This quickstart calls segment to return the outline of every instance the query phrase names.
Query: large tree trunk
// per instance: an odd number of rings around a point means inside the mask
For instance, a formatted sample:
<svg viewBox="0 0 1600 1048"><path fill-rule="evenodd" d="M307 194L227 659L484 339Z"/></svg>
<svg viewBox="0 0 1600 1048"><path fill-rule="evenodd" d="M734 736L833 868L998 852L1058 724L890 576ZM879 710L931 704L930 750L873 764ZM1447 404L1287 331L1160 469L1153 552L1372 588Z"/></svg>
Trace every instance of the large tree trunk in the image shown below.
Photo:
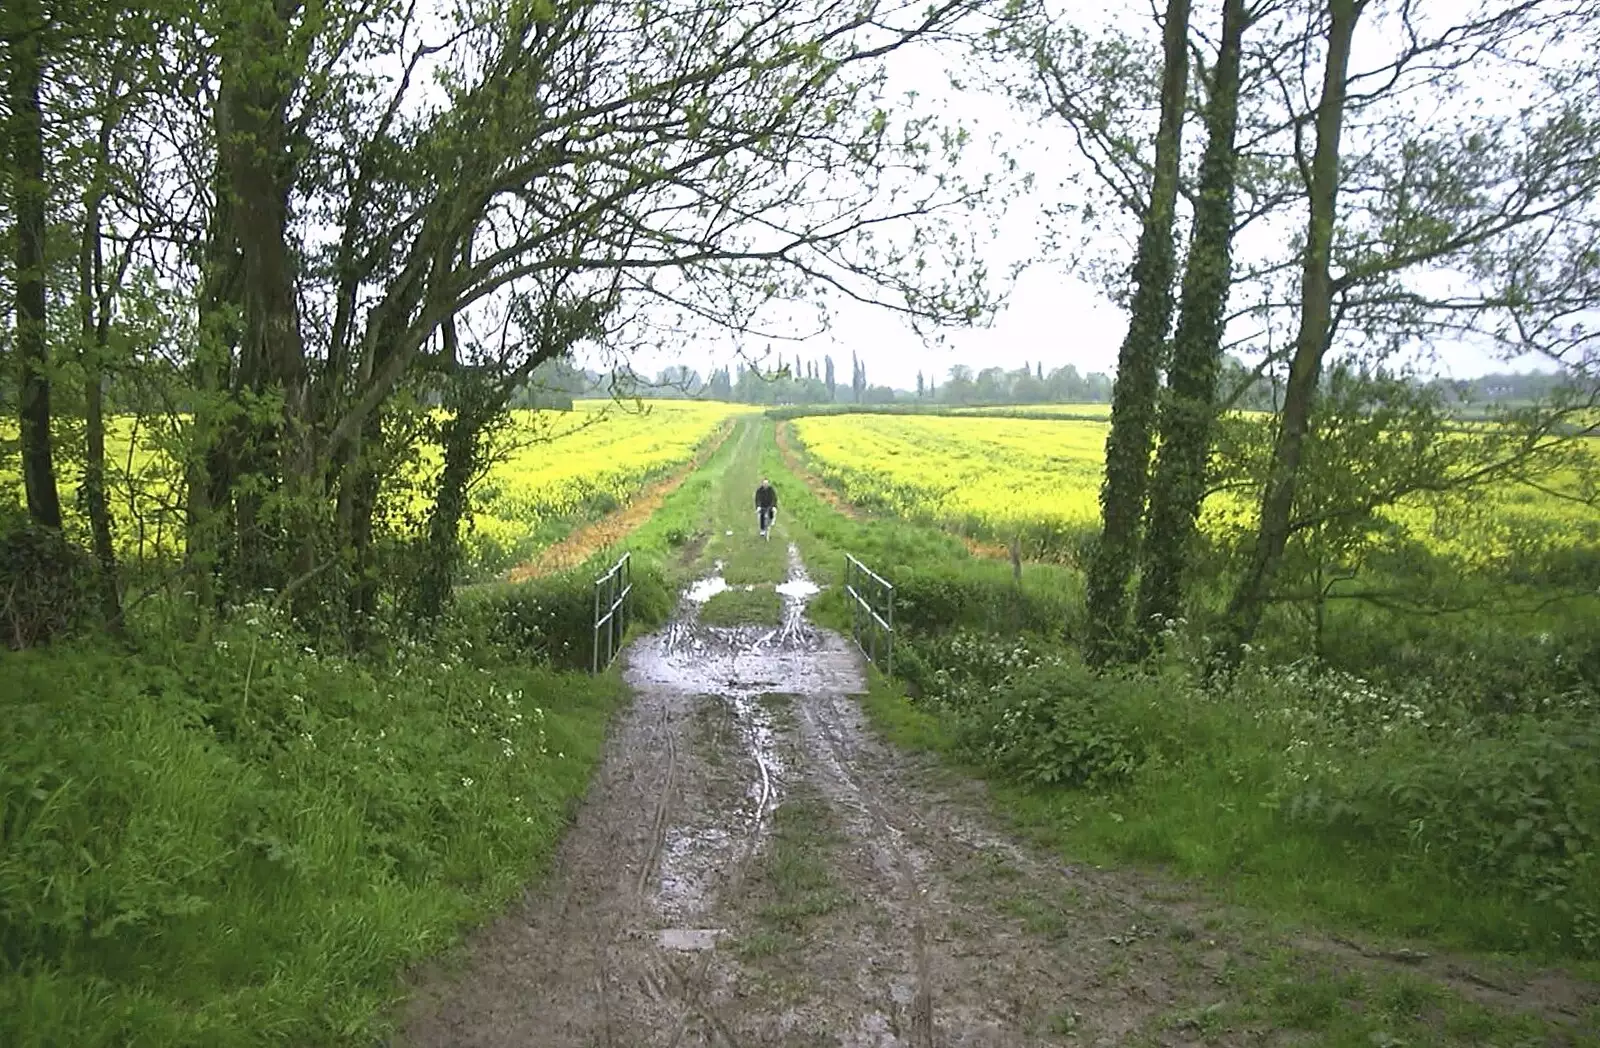
<svg viewBox="0 0 1600 1048"><path fill-rule="evenodd" d="M1339 174L1339 155L1352 36L1366 0L1329 0L1330 23L1324 84L1316 116L1316 143L1309 189L1310 218L1303 264L1301 316L1269 478L1263 497L1255 552L1229 607L1229 645L1223 660L1228 665L1236 663L1243 646L1254 637L1288 540L1300 461L1309 426L1320 371L1329 340L1333 292L1330 270Z"/></svg>
<svg viewBox="0 0 1600 1048"><path fill-rule="evenodd" d="M461 410L445 424L442 438L444 459L438 490L430 517L422 573L415 595L414 612L417 618L425 621L437 618L449 604L462 558L460 528L466 515L469 487L481 464L482 434L489 416L474 405Z"/></svg>
<svg viewBox="0 0 1600 1048"><path fill-rule="evenodd" d="M413 600L413 612L420 621L436 619L449 604L461 558L460 525L466 514L469 486L480 465L481 439L485 426L505 401L496 402L492 393L464 381L457 387L455 412L442 431L443 466L430 518L422 571ZM441 326L446 365L453 371L459 363L459 345L454 317L447 318Z"/></svg>
<svg viewBox="0 0 1600 1048"><path fill-rule="evenodd" d="M105 288L103 249L100 225L112 125L110 117L103 119L99 134L95 176L85 199L85 212L79 259L79 296L85 395L86 453L82 486L85 508L90 519L92 543L98 569L98 590L106 622L114 632L120 632L121 617L111 516L106 495L105 442L103 371L110 331L109 296Z"/></svg>
<svg viewBox="0 0 1600 1048"><path fill-rule="evenodd" d="M349 645L356 650L368 648L371 638L370 624L378 609L381 581L374 547L375 519L383 476L388 467L383 439L383 412L376 406L365 414L350 436L338 438L332 449L339 466L334 481L338 494L335 531L347 557L350 585L346 600L346 632ZM373 325L374 337L362 340L366 351L353 355L354 373L346 378L340 370L331 376L341 390L367 390L376 376L388 367L420 301L424 285L415 278L369 314L367 324ZM336 418L344 404L337 390L330 389L324 403L327 421Z"/></svg>
<svg viewBox="0 0 1600 1048"><path fill-rule="evenodd" d="M12 16L15 34L11 49L10 94L13 197L16 220L16 349L21 372L19 423L23 478L29 515L37 525L60 530L62 519L53 458L47 338L47 310L45 253L47 186L45 179L41 93L42 71L41 36L46 25L37 0L19 0Z"/></svg>
<svg viewBox="0 0 1600 1048"><path fill-rule="evenodd" d="M1160 407L1160 437L1146 527L1136 620L1146 640L1181 611L1183 574L1204 492L1226 307L1230 286L1236 164L1234 146L1239 101L1242 40L1249 21L1245 0L1224 0L1222 32L1206 115L1208 141L1201 165L1199 195L1185 273L1166 393Z"/></svg>
<svg viewBox="0 0 1600 1048"><path fill-rule="evenodd" d="M1164 66L1153 178L1132 273L1134 285L1129 329L1120 348L1106 451L1105 477L1100 496L1103 518L1101 537L1088 572L1088 659L1098 666L1125 655L1128 580L1138 548L1140 522L1143 515L1164 343L1171 323L1174 252L1172 233L1178 188L1182 128L1188 80L1188 40L1189 0L1168 0L1164 33Z"/></svg>
<svg viewBox="0 0 1600 1048"><path fill-rule="evenodd" d="M224 52L218 97L219 155L230 200L232 233L239 252L242 319L238 389L252 395L280 395L283 409L275 418L247 409L239 446L241 470L234 496L236 539L239 550L236 585L246 591L282 587L308 576L323 509L313 434L305 429L307 373L297 305L293 256L289 244L289 199L294 180L293 144L288 123L288 102L294 88L288 27L299 7L298 0L248 0ZM270 502L264 495L270 490L282 496Z"/></svg>
<svg viewBox="0 0 1600 1048"><path fill-rule="evenodd" d="M346 451L340 477L339 528L348 547L350 588L346 603L348 642L354 650L365 650L371 642L370 624L377 610L380 583L373 543L375 531L374 524L382 477L372 458L382 442L382 415L375 411L367 419L359 436Z"/></svg>
<svg viewBox="0 0 1600 1048"><path fill-rule="evenodd" d="M232 212L223 163L219 157L214 182L215 201L210 219L197 312L196 350L191 368L192 402L186 462L186 563L197 608L205 617L221 602L215 583L219 576L228 577L235 537L230 531L231 497L235 468L231 448L230 393L238 335L240 263L233 235Z"/></svg>

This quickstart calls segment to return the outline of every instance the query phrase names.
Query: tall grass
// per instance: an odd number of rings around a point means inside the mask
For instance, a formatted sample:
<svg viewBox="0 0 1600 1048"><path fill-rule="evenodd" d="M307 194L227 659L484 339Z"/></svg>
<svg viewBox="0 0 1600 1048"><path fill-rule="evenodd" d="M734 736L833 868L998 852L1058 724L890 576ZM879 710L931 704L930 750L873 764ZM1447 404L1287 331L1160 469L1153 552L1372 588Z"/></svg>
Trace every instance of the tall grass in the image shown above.
<svg viewBox="0 0 1600 1048"><path fill-rule="evenodd" d="M615 677L590 678L531 666L466 631L433 645L401 645L381 664L322 655L305 648L266 609L251 609L204 645L148 636L137 652L75 643L0 657L0 1042L12 1046L351 1044L376 1037L405 965L448 948L465 926L495 911L548 862L572 804L585 787L621 688Z"/></svg>
<svg viewBox="0 0 1600 1048"><path fill-rule="evenodd" d="M880 724L905 743L940 750L997 780L997 800L1020 823L1081 860L1151 864L1206 879L1227 896L1273 913L1387 935L1418 936L1455 946L1560 959L1600 959L1600 772L1600 736L1593 697L1573 696L1564 707L1495 720L1421 687L1400 691L1310 665L1250 667L1226 689L1207 689L1190 667L1175 660L1141 673L1097 676L1070 655L987 635L961 633L913 641L922 673L905 682L919 697L880 680L871 704Z"/></svg>

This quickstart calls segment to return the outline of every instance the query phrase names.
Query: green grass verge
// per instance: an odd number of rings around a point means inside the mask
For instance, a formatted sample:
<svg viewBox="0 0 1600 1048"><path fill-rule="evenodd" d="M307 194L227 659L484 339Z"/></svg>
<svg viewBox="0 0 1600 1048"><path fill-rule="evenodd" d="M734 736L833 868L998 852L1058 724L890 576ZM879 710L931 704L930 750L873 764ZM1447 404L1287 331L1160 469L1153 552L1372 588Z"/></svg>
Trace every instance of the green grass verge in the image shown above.
<svg viewBox="0 0 1600 1048"><path fill-rule="evenodd" d="M679 585L698 574L705 561L704 552L711 538L713 510L728 482L727 478L748 432L756 423L753 418L735 418L733 431L699 469L694 472L665 499L661 507L614 550L605 550L603 559L624 550L660 563L672 582Z"/></svg>
<svg viewBox="0 0 1600 1048"><path fill-rule="evenodd" d="M1497 1012L1470 1001L1432 981L1410 973L1375 970L1357 971L1326 958L1313 958L1297 951L1276 950L1262 963L1226 968L1218 977L1219 1001L1167 1017L1163 1025L1169 1030L1188 1030L1208 1041L1230 1033L1265 1030L1301 1032L1327 1048L1400 1048L1411 1045L1520 1047L1526 1045L1561 1043L1594 1044L1593 1038L1530 1014Z"/></svg>
<svg viewBox="0 0 1600 1048"><path fill-rule="evenodd" d="M1539 962L1561 961L1583 978L1600 979L1600 962L1582 959L1583 942L1572 939L1566 911L1487 876L1469 885L1454 860L1419 847L1396 847L1380 834L1285 814L1286 793L1299 785L1300 776L1287 766L1294 733L1256 719L1248 703L1221 702L1154 689L1145 701L1148 716L1164 718L1179 747L1155 740L1144 764L1124 784L1083 787L1019 783L997 767L976 764L954 714L908 699L901 685L876 676L864 701L870 720L883 735L902 748L932 752L966 773L991 779L991 801L1018 832L1072 860L1107 865L1131 863L1205 881L1218 898L1250 908L1277 923L1362 932L1381 941L1425 940L1435 945ZM1139 704L1130 698L1104 702L1105 717L1072 730L1085 740L1137 737L1141 732L1120 707ZM1367 758L1378 764L1408 761L1397 751ZM1574 884L1573 903L1581 906L1589 890Z"/></svg>
<svg viewBox="0 0 1600 1048"><path fill-rule="evenodd" d="M1176 767L1139 788L1115 793L1023 786L1001 780L990 781L989 797L1017 832L1075 862L1111 866L1135 863L1202 878L1217 898L1246 907L1227 921L1229 932L1247 944L1219 975L1212 1000L1172 1011L1133 1044L1161 1044L1175 1032L1210 1042L1231 1035L1300 1030L1320 1044L1352 1048L1375 1045L1600 1045L1600 1009L1578 1019L1576 1025L1485 1007L1424 976L1380 966L1363 969L1305 950L1271 946L1310 924L1388 935L1420 935L1450 946L1481 947L1485 936L1517 934L1527 915L1505 896L1468 898L1444 879L1380 871L1372 853L1355 844L1290 831L1262 805L1260 791L1230 770L1226 754L1212 754L1213 775L1194 764ZM938 754L955 770L992 777L992 771L967 762L950 719L908 700L898 685L879 677L864 700L870 722L899 747ZM1075 900L1042 896L1008 870L991 871L978 887L1000 910L1019 918L1032 933L1055 939L1071 927ZM1187 926L1170 929L1180 950L1196 951L1204 935ZM1600 965L1565 960L1574 976L1600 978ZM1537 956L1490 958L1514 969ZM1238 750L1261 749L1262 740L1239 739ZM1069 1008L1058 1017L1066 1030L1076 1021Z"/></svg>
<svg viewBox="0 0 1600 1048"><path fill-rule="evenodd" d="M585 789L622 687L613 674L594 679L501 662L477 649L406 649L382 666L304 651L262 612L242 617L204 646L165 641L134 652L74 644L6 656L0 694L0 1043L8 1046L349 1045L378 1039L404 967L449 948L467 927L497 911L549 863L573 805Z"/></svg>
<svg viewBox="0 0 1600 1048"><path fill-rule="evenodd" d="M748 625L776 625L781 621L782 600L772 588L758 587L751 589L731 589L715 595L706 602L699 614L699 621L708 625L725 626Z"/></svg>
<svg viewBox="0 0 1600 1048"><path fill-rule="evenodd" d="M848 553L895 583L897 627L962 626L1006 632L1076 633L1081 619L1082 580L1077 572L1062 566L1029 564L1017 586L1010 562L973 556L959 538L939 528L879 518L849 519L812 492L806 482L788 470L776 443L774 422L761 423L761 469L773 478L790 529L788 535L799 547L812 578L828 587L810 606L815 621L839 630L849 626L849 609L843 593L844 555Z"/></svg>

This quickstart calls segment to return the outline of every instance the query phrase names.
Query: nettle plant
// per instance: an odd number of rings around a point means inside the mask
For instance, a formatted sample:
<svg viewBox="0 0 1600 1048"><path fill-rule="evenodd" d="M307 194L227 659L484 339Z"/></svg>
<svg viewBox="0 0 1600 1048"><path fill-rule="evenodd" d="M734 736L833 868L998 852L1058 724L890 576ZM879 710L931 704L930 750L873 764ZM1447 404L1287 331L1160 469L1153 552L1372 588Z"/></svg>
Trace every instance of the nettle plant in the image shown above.
<svg viewBox="0 0 1600 1048"><path fill-rule="evenodd" d="M1039 651L1029 640L964 629L958 629L944 633L915 638L909 646L909 658L902 657L902 665L924 700L955 710L968 708L997 696L1013 685L1021 675L1062 664L1060 656Z"/></svg>

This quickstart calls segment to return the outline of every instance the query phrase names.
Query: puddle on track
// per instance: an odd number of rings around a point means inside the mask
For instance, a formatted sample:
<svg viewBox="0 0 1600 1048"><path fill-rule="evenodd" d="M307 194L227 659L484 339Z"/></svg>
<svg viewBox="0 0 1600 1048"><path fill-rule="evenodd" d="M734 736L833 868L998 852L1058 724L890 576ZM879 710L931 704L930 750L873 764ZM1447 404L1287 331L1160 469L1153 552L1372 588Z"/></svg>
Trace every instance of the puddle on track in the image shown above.
<svg viewBox="0 0 1600 1048"><path fill-rule="evenodd" d="M718 561L714 573L693 583L683 594L677 618L664 629L637 642L625 656L624 679L634 688L692 711L714 704L739 740L737 801L731 808L708 797L696 797L694 816L663 829L656 874L649 889L650 905L660 920L686 928L713 909L729 869L741 866L762 847L772 828L772 814L780 801L786 768L774 715L759 699L773 693L796 695L862 691L863 679L853 650L840 639L817 630L805 620L805 603L819 590L805 574L796 548L790 545L788 580L778 589L785 602L780 626L711 627L698 622L698 610L710 596L729 589Z"/></svg>
<svg viewBox="0 0 1600 1048"><path fill-rule="evenodd" d="M728 588L719 571L693 584L686 593L681 615L664 629L639 641L626 653L625 680L634 688L664 689L681 694L753 697L771 692L798 695L861 694L866 683L854 647L839 635L817 629L805 617L806 604L821 589L807 576L795 545L789 546L789 577L777 588L784 602L779 626L705 626L694 613L710 594ZM693 595L708 594L697 601Z"/></svg>
<svg viewBox="0 0 1600 1048"><path fill-rule="evenodd" d="M708 910L715 882L715 871L728 861L734 850L734 841L728 830L717 826L680 826L669 829L662 845L659 861L659 873L652 900L655 908L665 920L686 924Z"/></svg>
<svg viewBox="0 0 1600 1048"><path fill-rule="evenodd" d="M713 574L694 582L682 595L682 600L691 605L702 605L716 595L729 589L729 586L722 574L723 564L720 560L715 562L715 570Z"/></svg>
<svg viewBox="0 0 1600 1048"><path fill-rule="evenodd" d="M727 811L712 804L692 823L667 829L658 861L659 871L652 892L653 907L663 920L687 926L712 909L724 872L760 850L772 831L772 815L782 797L781 785L787 768L779 749L779 736L770 714L755 697L743 694L724 698L703 695L694 701L708 703L726 703L727 714L740 739L745 782L741 804ZM721 822L706 823L708 816Z"/></svg>

